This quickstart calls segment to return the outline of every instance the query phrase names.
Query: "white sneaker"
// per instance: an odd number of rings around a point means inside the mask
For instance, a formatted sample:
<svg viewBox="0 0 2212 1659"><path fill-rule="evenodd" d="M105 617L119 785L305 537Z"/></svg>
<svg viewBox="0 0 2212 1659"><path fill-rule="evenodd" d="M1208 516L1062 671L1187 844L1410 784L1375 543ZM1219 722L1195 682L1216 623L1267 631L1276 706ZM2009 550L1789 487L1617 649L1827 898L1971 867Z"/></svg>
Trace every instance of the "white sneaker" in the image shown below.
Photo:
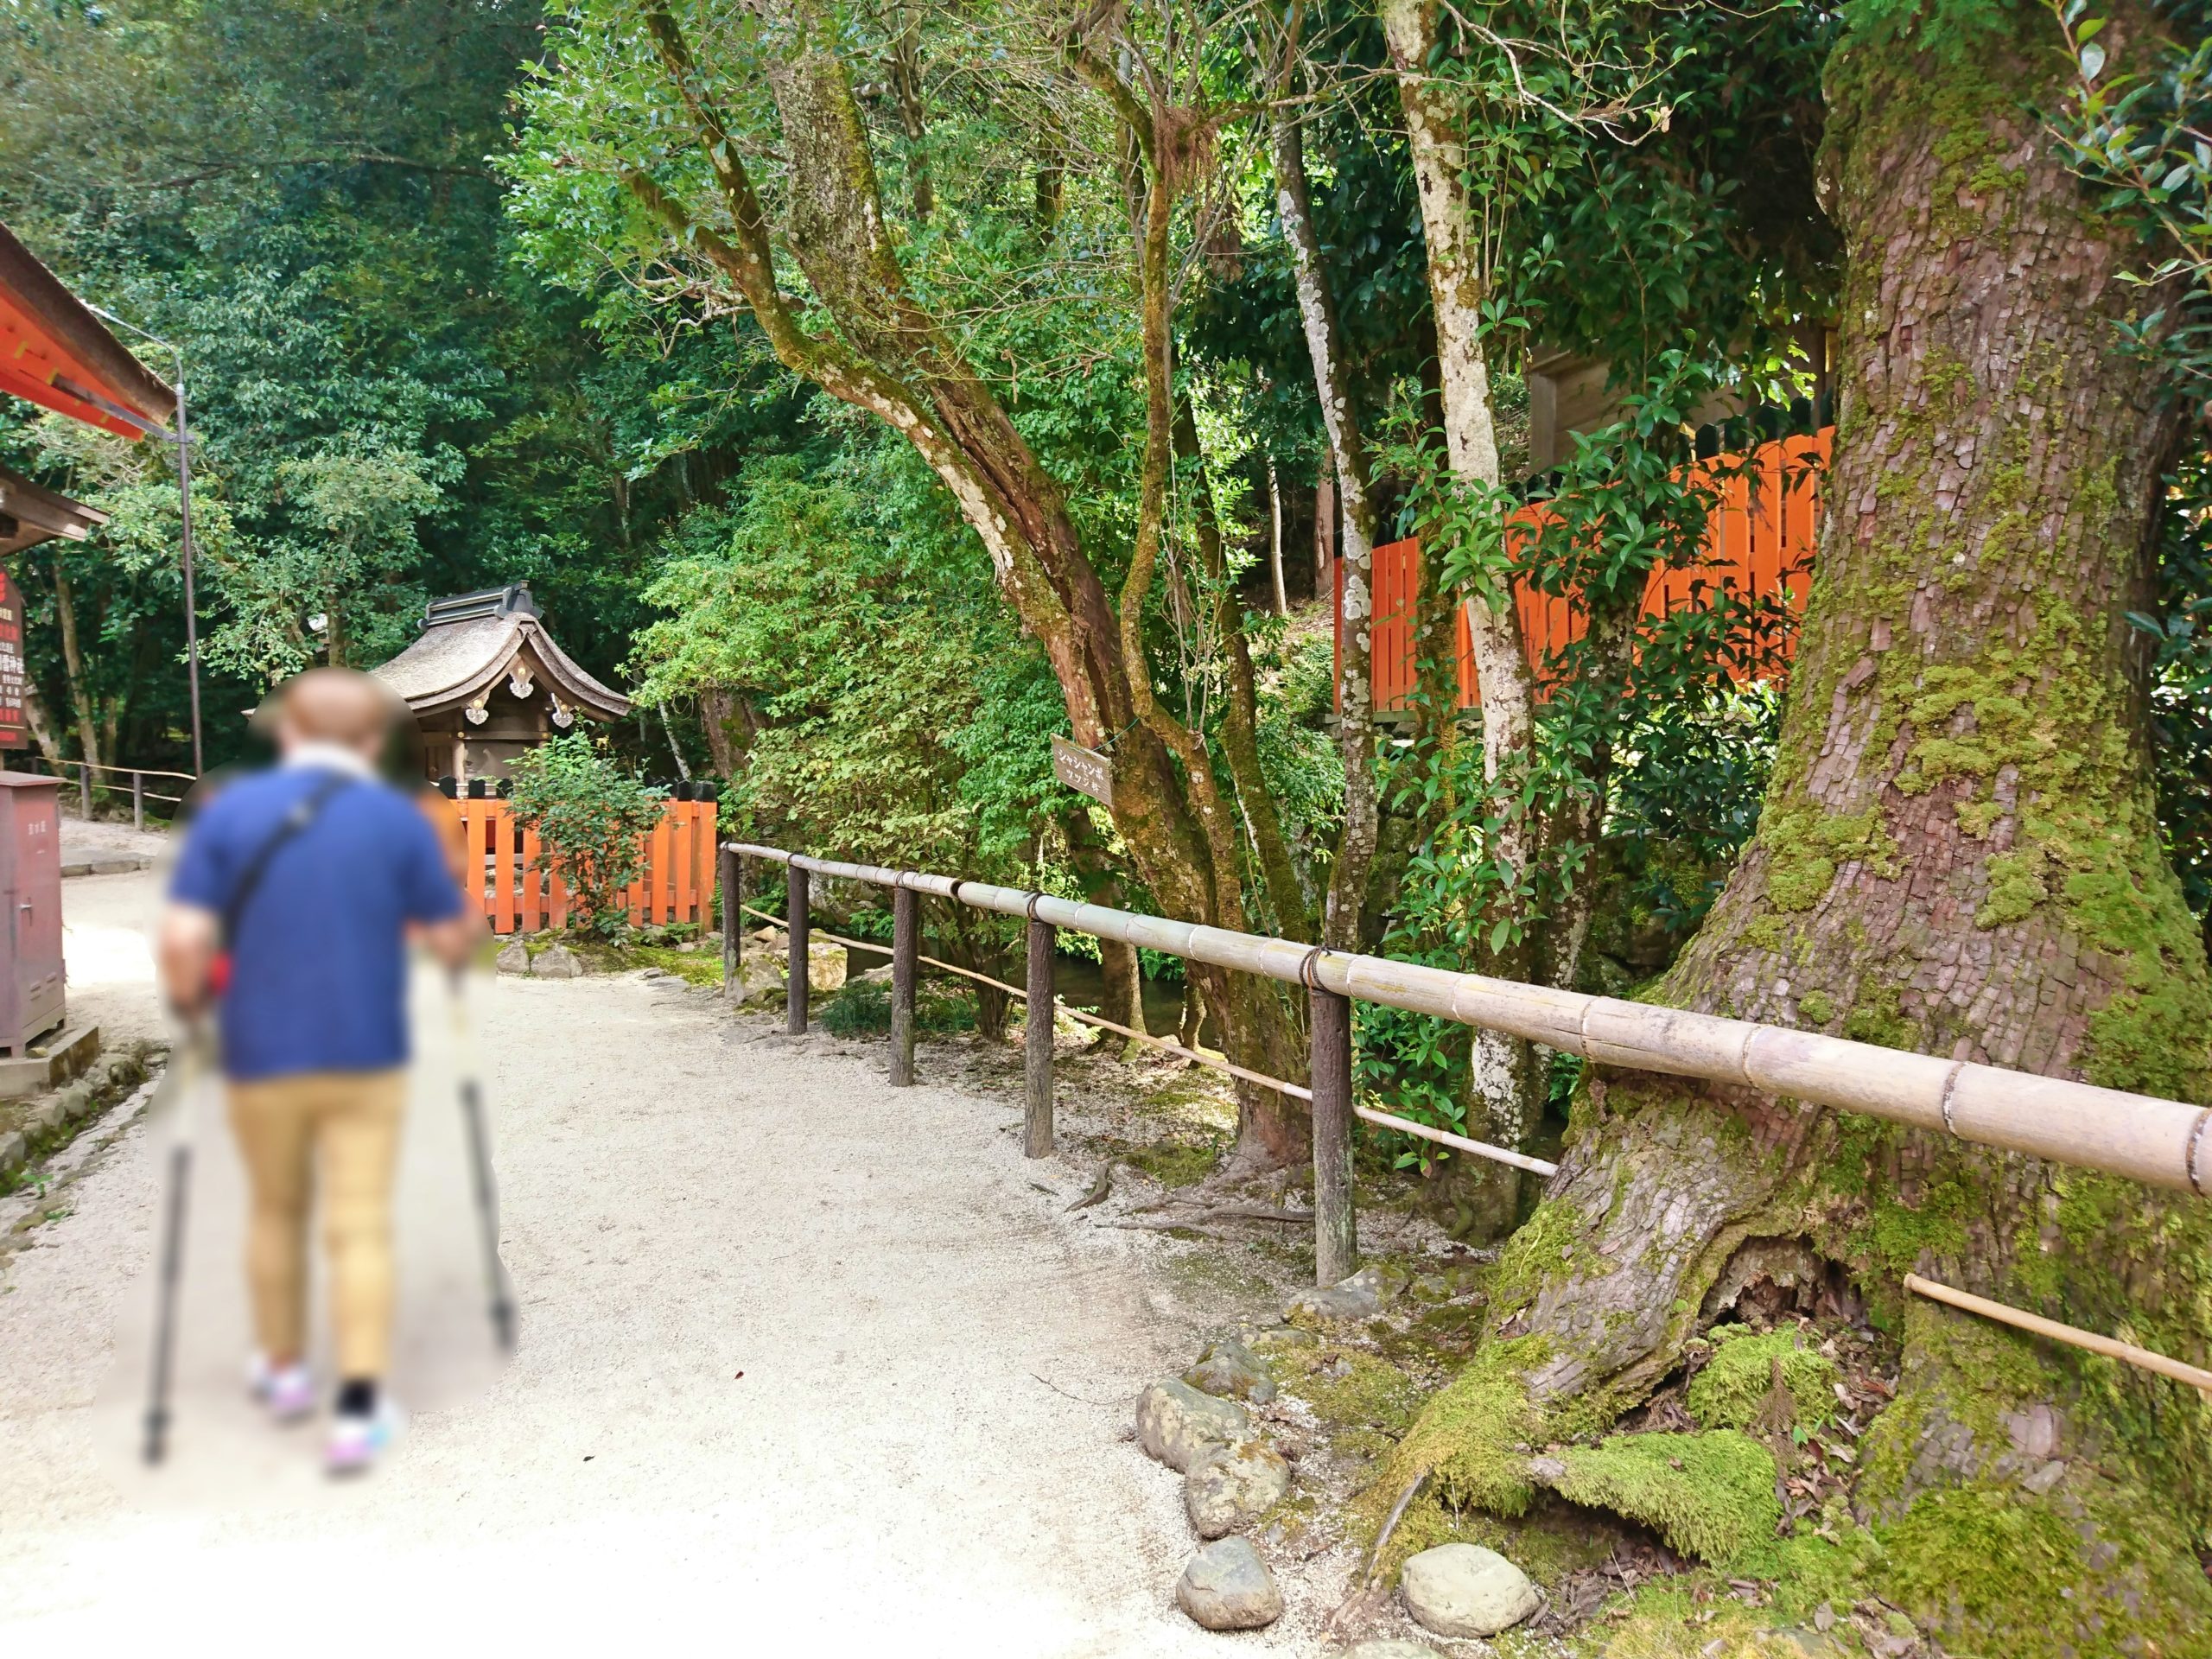
<svg viewBox="0 0 2212 1659"><path fill-rule="evenodd" d="M313 1414L316 1402L312 1375L303 1361L282 1368L273 1367L265 1356L257 1351L249 1361L247 1379L251 1396L265 1407L274 1421L292 1423Z"/></svg>
<svg viewBox="0 0 2212 1659"><path fill-rule="evenodd" d="M377 1406L371 1414L339 1414L334 1417L325 1450L325 1471L335 1478L365 1472L397 1439L404 1423L404 1414L390 1396L380 1395Z"/></svg>

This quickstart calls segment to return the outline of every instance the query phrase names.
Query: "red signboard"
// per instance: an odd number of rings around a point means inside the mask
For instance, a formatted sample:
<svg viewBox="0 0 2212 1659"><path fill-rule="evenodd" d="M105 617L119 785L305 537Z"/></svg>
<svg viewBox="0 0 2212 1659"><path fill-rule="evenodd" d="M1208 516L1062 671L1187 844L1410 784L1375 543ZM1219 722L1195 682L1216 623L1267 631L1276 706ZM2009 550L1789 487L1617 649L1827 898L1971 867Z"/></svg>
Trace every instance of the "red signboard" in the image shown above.
<svg viewBox="0 0 2212 1659"><path fill-rule="evenodd" d="M24 709L25 667L23 654L23 616L21 594L10 574L0 567L0 749L26 747L29 741Z"/></svg>

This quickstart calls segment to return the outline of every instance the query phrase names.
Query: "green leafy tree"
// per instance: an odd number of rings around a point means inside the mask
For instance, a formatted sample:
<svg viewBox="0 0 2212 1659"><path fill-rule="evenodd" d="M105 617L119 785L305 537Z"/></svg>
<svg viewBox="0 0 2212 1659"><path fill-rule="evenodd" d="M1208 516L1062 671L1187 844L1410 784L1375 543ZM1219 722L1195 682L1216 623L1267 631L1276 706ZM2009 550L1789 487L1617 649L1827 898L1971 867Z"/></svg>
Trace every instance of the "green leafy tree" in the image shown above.
<svg viewBox="0 0 2212 1659"><path fill-rule="evenodd" d="M628 931L626 889L642 876L645 864L644 837L659 823L664 811L664 791L647 785L601 753L585 734L569 732L524 753L509 762L516 818L539 836L547 866L567 886L579 931L594 939L617 940Z"/></svg>

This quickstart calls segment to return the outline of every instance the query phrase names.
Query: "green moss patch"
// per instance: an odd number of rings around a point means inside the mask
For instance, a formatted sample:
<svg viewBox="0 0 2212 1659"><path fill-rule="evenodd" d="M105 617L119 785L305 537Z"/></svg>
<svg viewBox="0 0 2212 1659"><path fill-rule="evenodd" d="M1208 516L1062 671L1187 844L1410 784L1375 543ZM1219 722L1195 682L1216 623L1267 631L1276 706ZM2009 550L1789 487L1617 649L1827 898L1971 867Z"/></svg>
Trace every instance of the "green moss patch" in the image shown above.
<svg viewBox="0 0 2212 1659"><path fill-rule="evenodd" d="M1761 1444L1737 1430L1724 1429L1696 1433L1656 1433L1613 1436L1594 1446L1570 1446L1548 1452L1540 1465L1548 1485L1572 1502L1611 1511L1651 1528L1675 1550L1724 1568L1758 1570L1771 1566L1780 1510L1776 1491L1777 1468L1773 1456Z"/></svg>
<svg viewBox="0 0 2212 1659"><path fill-rule="evenodd" d="M1460 1541L1493 1549L1515 1563L1541 1586L1554 1587L1572 1573L1603 1566L1636 1535L1627 1525L1617 1525L1543 1492L1525 1516L1510 1518L1473 1510L1451 1510L1427 1491L1408 1505L1389 1540L1382 1566L1387 1580L1413 1554L1445 1544Z"/></svg>
<svg viewBox="0 0 2212 1659"><path fill-rule="evenodd" d="M1831 815L1802 809L1782 812L1762 821L1758 837L1770 853L1767 875L1767 897L1776 910L1798 912L1814 908L1827 893L1843 862L1861 862L1885 880L1897 874L1896 844L1885 823L1878 806L1871 806L1857 815Z"/></svg>
<svg viewBox="0 0 2212 1659"><path fill-rule="evenodd" d="M1353 1456L1373 1459L1388 1452L1411 1424L1420 1404L1420 1388L1413 1378L1375 1355L1354 1347L1325 1343L1288 1349L1273 1359L1281 1389L1307 1404L1328 1433L1334 1448Z"/></svg>
<svg viewBox="0 0 2212 1659"><path fill-rule="evenodd" d="M1170 1141L1136 1147L1123 1154L1123 1161L1167 1187L1180 1187L1197 1184L1212 1173L1219 1162L1222 1149L1217 1143L1188 1143Z"/></svg>
<svg viewBox="0 0 2212 1659"><path fill-rule="evenodd" d="M2098 1526L2008 1485L1978 1484L1923 1493L1900 1521L1883 1532L1882 1593L1951 1641L1966 1641L1974 1651L2031 1659L2140 1659L2153 1654L2205 1656L2212 1651L2212 1589L2185 1550L2157 1548L2171 1541L2154 1523L2147 1549L2132 1548L2133 1522L2152 1520L2144 1513L2107 1515Z"/></svg>
<svg viewBox="0 0 2212 1659"><path fill-rule="evenodd" d="M1713 1346L1711 1360L1690 1382L1684 1402L1692 1416L1706 1429L1750 1428L1758 1418L1772 1382L1774 1363L1780 1362L1782 1383L1792 1397L1795 1426L1810 1431L1825 1421L1834 1405L1833 1387L1838 1377L1837 1367L1825 1357L1803 1346L1801 1333L1792 1329L1761 1334L1744 1325L1718 1325L1708 1335Z"/></svg>
<svg viewBox="0 0 2212 1659"><path fill-rule="evenodd" d="M1436 1497L1454 1507L1476 1507L1510 1516L1524 1514L1536 1492L1527 1471L1532 1444L1540 1429L1540 1415L1529 1397L1525 1378L1528 1370L1543 1359L1548 1345L1539 1337L1489 1342L1461 1374L1430 1399L1394 1455L1381 1483L1391 1497L1424 1471L1431 1475Z"/></svg>

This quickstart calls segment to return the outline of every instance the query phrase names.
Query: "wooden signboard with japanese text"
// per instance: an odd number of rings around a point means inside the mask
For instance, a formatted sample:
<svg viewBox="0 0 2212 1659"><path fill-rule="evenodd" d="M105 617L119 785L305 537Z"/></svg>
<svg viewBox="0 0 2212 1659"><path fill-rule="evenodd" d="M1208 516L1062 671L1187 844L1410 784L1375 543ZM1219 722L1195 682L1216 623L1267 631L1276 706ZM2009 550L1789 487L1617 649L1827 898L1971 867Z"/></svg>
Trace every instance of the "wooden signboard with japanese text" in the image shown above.
<svg viewBox="0 0 2212 1659"><path fill-rule="evenodd" d="M1064 785L1093 798L1111 808L1113 798L1112 766L1109 758L1055 734L1052 739L1052 757L1054 774Z"/></svg>
<svg viewBox="0 0 2212 1659"><path fill-rule="evenodd" d="M24 707L25 669L23 652L23 614L20 592L10 573L0 567L0 749L24 747L29 741Z"/></svg>

